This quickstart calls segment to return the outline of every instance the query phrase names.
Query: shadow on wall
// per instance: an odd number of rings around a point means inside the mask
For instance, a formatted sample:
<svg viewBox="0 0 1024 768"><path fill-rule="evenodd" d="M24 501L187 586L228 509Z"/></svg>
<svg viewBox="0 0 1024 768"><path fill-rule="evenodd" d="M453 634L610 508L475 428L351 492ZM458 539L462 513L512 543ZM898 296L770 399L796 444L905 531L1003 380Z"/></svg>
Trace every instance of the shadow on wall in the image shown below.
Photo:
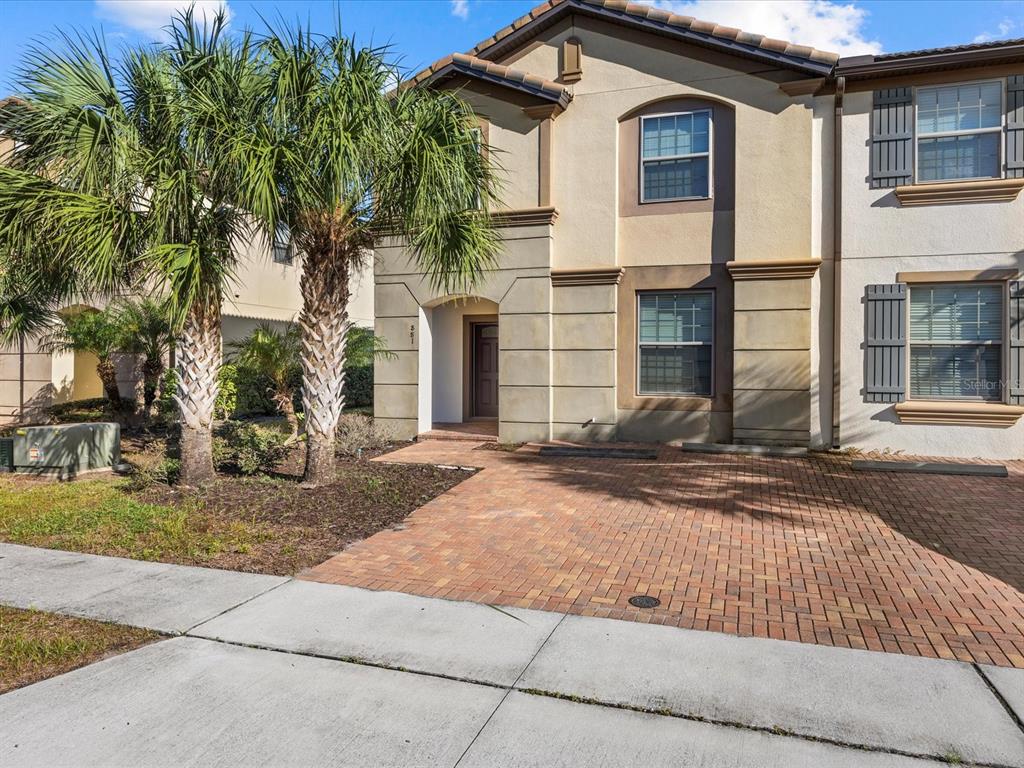
<svg viewBox="0 0 1024 768"><path fill-rule="evenodd" d="M540 496L553 497L543 486L558 487L560 499L568 491L573 496L563 503L584 508L604 495L668 515L694 515L693 529L714 540L721 528L716 518L727 517L750 527L750 535L784 538L786 548L799 547L801 540L830 554L836 562L875 564L885 550L900 553L904 536L937 556L988 574L1020 594L1024 588L1024 467L1018 468L1007 478L945 477L852 472L849 457L823 454L793 459L722 455L704 456L663 448L657 461L540 458L534 453L512 454L517 470L528 470L541 486ZM661 525L645 514L626 514L626 520L655 530ZM609 515L607 525L633 525L620 516ZM852 573L851 578L871 583L875 575ZM922 564L920 553L910 566L918 578ZM893 576L900 576L902 557L892 564ZM765 525L781 526L781 531L766 531Z"/></svg>
<svg viewBox="0 0 1024 768"><path fill-rule="evenodd" d="M47 409L56 402L64 402L71 399L71 392L70 385L58 388L50 382L38 388L33 394L27 396L20 414L17 402L4 415L0 415L0 424L10 424L45 421L47 415ZM4 382L13 385L16 398L18 381Z"/></svg>

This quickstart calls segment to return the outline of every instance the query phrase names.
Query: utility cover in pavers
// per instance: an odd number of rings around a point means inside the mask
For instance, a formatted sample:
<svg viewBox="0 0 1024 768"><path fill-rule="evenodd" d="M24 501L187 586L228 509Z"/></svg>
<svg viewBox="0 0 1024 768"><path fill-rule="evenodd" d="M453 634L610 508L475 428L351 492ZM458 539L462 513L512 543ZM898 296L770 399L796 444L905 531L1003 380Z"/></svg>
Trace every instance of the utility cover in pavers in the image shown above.
<svg viewBox="0 0 1024 768"><path fill-rule="evenodd" d="M500 689L321 659L227 645L199 639L175 638L0 696L0 764L6 768L25 766L353 766L453 766L506 692Z"/></svg>
<svg viewBox="0 0 1024 768"><path fill-rule="evenodd" d="M386 666L508 686L513 683L561 618L561 614L420 597L400 593L371 591L352 587L294 581L195 629L191 635L337 658L358 660Z"/></svg>
<svg viewBox="0 0 1024 768"><path fill-rule="evenodd" d="M513 692L500 707L459 764L459 768L493 768L497 766L576 768L583 766L603 766L657 768L736 768L743 765L761 768L939 768L943 763L867 751L750 730L579 703Z"/></svg>
<svg viewBox="0 0 1024 768"><path fill-rule="evenodd" d="M4 544L0 544L0 603L21 608L32 608L133 625L170 633L180 633L284 582L288 578L133 560Z"/></svg>
<svg viewBox="0 0 1024 768"><path fill-rule="evenodd" d="M949 661L721 634L620 621L569 616L558 627L516 686L521 689L534 689L641 708L765 728L779 728L794 734L936 757L957 753L965 762L982 762L1007 766L1024 766L1024 735L972 666Z"/></svg>

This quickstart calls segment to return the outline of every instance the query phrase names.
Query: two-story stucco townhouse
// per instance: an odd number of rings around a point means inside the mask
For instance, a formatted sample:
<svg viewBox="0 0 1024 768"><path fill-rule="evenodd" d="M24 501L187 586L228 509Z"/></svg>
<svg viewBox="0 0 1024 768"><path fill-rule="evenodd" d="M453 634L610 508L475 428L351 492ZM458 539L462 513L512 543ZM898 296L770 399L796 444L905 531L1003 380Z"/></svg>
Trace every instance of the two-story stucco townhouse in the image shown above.
<svg viewBox="0 0 1024 768"><path fill-rule="evenodd" d="M917 454L1023 456L1020 278L1024 240L1021 91L1024 45L1012 44L838 61L835 55L617 0L550 0L471 50L442 59L416 77L416 84L459 89L476 111L505 177L504 209L494 212L504 242L500 261L471 296L438 295L398 240L383 242L375 267L376 330L396 356L376 366L376 417L407 437L441 424L478 421L505 441L550 440L695 441L902 449Z"/></svg>
<svg viewBox="0 0 1024 768"><path fill-rule="evenodd" d="M244 338L262 321L281 327L297 318L302 304L299 286L302 263L295 258L294 248L283 240L270 244L260 239L238 245L238 268L229 293L224 298L222 313L222 331L225 344ZM42 409L52 404L103 396L103 388L96 371L96 357L88 353L50 353L40 350L38 340L29 338L23 348L8 349L0 348L0 424L38 416ZM368 265L354 277L352 297L349 306L350 320L357 325L370 328L373 322L372 265ZM136 360L122 356L118 363L119 384L122 396L134 397L141 380ZM92 308L88 302L66 308L70 310L87 310ZM0 137L0 157L4 152L3 141Z"/></svg>

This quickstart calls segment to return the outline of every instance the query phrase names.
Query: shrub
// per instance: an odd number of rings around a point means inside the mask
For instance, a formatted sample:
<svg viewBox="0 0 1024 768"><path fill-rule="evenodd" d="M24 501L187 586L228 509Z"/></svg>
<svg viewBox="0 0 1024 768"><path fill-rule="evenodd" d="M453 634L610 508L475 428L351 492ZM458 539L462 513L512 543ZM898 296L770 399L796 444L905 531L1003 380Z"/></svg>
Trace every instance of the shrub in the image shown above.
<svg viewBox="0 0 1024 768"><path fill-rule="evenodd" d="M229 363L221 366L217 378L218 389L214 407L214 419L227 420L235 414L237 409L238 391L237 385L238 373L237 366Z"/></svg>
<svg viewBox="0 0 1024 768"><path fill-rule="evenodd" d="M174 422L177 418L178 408L173 396L177 393L178 373L172 368L165 371L161 381L159 395L157 403L157 415L160 420L166 423Z"/></svg>
<svg viewBox="0 0 1024 768"><path fill-rule="evenodd" d="M155 484L164 485L172 485L176 483L180 475L180 460L176 458L165 458L153 466L137 466L129 480L128 487L133 490L142 490Z"/></svg>
<svg viewBox="0 0 1024 768"><path fill-rule="evenodd" d="M247 422L229 421L217 429L214 437L213 452L214 461L218 468L235 471L243 475L265 474L272 472L288 452L287 437L277 430L265 428Z"/></svg>
<svg viewBox="0 0 1024 768"><path fill-rule="evenodd" d="M62 422L73 422L100 421L109 418L111 413L111 402L105 397L79 400L51 405L45 409L45 413L54 420Z"/></svg>
<svg viewBox="0 0 1024 768"><path fill-rule="evenodd" d="M393 441L391 435L385 428L378 426L372 418L359 413L345 413L340 418L336 435L336 452L341 455L356 457L367 451L383 450Z"/></svg>
<svg viewBox="0 0 1024 768"><path fill-rule="evenodd" d="M346 408L361 407L373 405L373 385L374 367L371 365L351 366L345 368L345 382L343 390Z"/></svg>

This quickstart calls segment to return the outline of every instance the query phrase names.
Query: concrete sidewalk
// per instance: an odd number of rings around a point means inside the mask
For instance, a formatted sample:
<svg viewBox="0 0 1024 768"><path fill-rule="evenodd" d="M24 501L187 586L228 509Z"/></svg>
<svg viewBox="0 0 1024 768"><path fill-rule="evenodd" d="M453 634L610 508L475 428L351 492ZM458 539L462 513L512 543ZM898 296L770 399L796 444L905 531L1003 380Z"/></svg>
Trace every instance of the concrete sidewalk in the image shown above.
<svg viewBox="0 0 1024 768"><path fill-rule="evenodd" d="M0 603L68 612L186 634L0 697L0 765L115 764L571 765L842 766L921 766L939 760L1024 768L1024 671L694 631L658 626L465 603L266 577L69 554L0 544Z"/></svg>

